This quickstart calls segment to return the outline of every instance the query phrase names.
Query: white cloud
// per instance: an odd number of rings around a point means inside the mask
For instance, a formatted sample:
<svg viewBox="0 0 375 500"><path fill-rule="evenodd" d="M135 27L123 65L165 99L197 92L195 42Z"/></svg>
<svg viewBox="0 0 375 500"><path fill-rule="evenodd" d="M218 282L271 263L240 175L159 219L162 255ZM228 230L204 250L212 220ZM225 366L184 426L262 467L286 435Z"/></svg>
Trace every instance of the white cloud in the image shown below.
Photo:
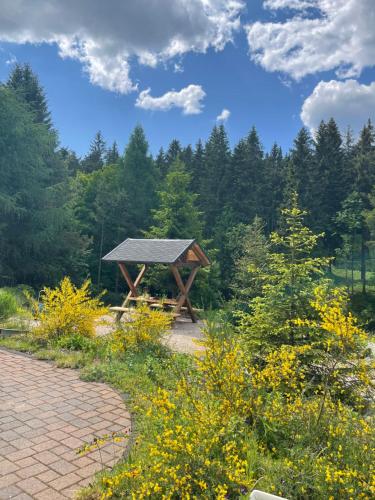
<svg viewBox="0 0 375 500"><path fill-rule="evenodd" d="M310 7L314 7L316 3L316 0L265 0L263 4L265 8L272 10L287 8L297 10L303 10Z"/></svg>
<svg viewBox="0 0 375 500"><path fill-rule="evenodd" d="M145 90L140 93L136 101L136 106L144 109L151 110L167 111L172 108L177 107L182 109L184 115L197 114L201 113L203 105L201 101L202 101L206 94L201 86L192 84L178 91L169 91L159 97L154 97L150 95L150 89Z"/></svg>
<svg viewBox="0 0 375 500"><path fill-rule="evenodd" d="M278 71L286 73L297 80L306 75L328 70L336 70L338 78L359 76L362 70L366 67L375 65L375 0L304 0L300 2L293 0L268 0L264 6L274 9L289 7L301 11L289 13L289 18L283 22L257 22L245 26L252 59L268 71ZM320 16L312 18L310 13L304 10L308 7L315 7L318 11Z"/></svg>
<svg viewBox="0 0 375 500"><path fill-rule="evenodd" d="M341 130L345 130L349 125L357 134L370 117L375 122L375 81L369 85L361 84L354 80L339 81L333 80L327 82L321 81L315 88L313 92L304 102L301 113L301 118L304 124L313 131L317 128L321 120L326 121L332 117L336 120Z"/></svg>
<svg viewBox="0 0 375 500"><path fill-rule="evenodd" d="M57 44L61 56L80 60L92 83L113 91L128 93L136 88L130 77L130 66L132 58L136 58L140 63L154 67L160 62L164 62L176 56L180 56L189 51L204 52L211 47L217 50L222 50L226 44L232 40L234 32L240 28L239 15L245 4L245 0L105 0L33 0L1 0L0 23L0 41L19 43L40 43Z"/></svg>
<svg viewBox="0 0 375 500"><path fill-rule="evenodd" d="M229 117L230 117L231 113L228 109L224 108L220 114L216 117L216 121L226 122Z"/></svg>

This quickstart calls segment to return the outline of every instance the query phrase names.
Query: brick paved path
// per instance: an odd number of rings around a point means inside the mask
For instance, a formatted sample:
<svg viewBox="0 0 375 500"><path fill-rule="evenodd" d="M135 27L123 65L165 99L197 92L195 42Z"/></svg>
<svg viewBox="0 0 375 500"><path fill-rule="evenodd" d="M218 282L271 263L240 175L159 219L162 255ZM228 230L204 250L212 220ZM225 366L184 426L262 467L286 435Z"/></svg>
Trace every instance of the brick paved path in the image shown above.
<svg viewBox="0 0 375 500"><path fill-rule="evenodd" d="M89 483L95 472L102 469L102 464L109 466L119 459L123 452L127 442L116 444L109 443L101 450L102 460L98 451L94 451L83 457L78 456L75 451L83 442L112 431L130 430L130 417L120 396L106 385L97 383L87 383L79 380L78 371L57 368L48 363L20 355L0 350L0 499L18 499L56 500L71 498L76 490Z"/></svg>

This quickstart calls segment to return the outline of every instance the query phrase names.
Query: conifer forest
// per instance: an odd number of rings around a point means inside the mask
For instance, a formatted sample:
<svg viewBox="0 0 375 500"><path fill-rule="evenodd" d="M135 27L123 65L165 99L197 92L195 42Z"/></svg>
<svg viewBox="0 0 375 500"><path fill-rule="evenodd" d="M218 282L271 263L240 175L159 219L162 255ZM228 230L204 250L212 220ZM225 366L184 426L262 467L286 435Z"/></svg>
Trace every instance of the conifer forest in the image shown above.
<svg viewBox="0 0 375 500"><path fill-rule="evenodd" d="M194 294L199 304L215 308L236 296L242 276L235 263L250 253L249 245L266 253L265 239L281 225L280 210L290 205L296 192L298 206L306 213L305 222L312 231L322 235L315 251L317 255L331 257L329 272L354 295L371 293L375 283L373 248L375 237L375 134L372 122L365 123L359 137L354 137L349 129L342 134L333 119L321 123L313 137L305 127L300 130L290 151L282 151L276 142L270 151L265 151L255 126L231 149L224 125L214 126L206 142L198 138L195 144L181 144L177 137L154 157L150 153L146 137L141 125L135 126L124 151L119 151L116 142L108 145L99 130L93 139L85 156L79 157L67 147L62 148L48 108L47 96L29 65L17 65L0 88L1 171L0 280L2 286L27 285L37 290L46 285L54 285L66 274L77 282L89 277L97 291L107 290L107 298L124 292L116 267L101 264L102 256L127 237L194 238L209 252L213 265L200 279ZM149 286L162 288L161 292L168 293L168 283L159 276L157 282L151 278Z"/></svg>

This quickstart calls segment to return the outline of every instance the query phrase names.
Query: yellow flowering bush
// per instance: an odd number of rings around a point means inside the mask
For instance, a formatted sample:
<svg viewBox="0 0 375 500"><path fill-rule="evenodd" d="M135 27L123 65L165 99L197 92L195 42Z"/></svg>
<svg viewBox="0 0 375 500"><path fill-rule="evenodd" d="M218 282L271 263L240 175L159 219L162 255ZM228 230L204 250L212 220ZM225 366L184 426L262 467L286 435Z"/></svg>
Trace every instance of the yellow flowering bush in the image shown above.
<svg viewBox="0 0 375 500"><path fill-rule="evenodd" d="M222 337L215 335L208 329L204 340L205 350L202 356L195 359L195 368L182 375L174 389L159 388L151 397L145 398L139 409L144 413L148 423L139 437L138 448L115 473L105 475L101 480L102 498L209 499L236 499L248 494L256 484L258 488L289 498L339 499L372 498L375 494L373 467L375 462L373 418L361 414L311 381L305 359L316 346L282 346L270 352L258 364L249 356L248 345L241 337L229 335ZM342 329L345 300L341 304L341 313L334 315L330 308L335 305L322 297L319 307L324 315L332 318L332 322L319 322L311 327ZM362 341L362 332L355 330L352 335L359 334ZM361 381L362 388L367 386Z"/></svg>
<svg viewBox="0 0 375 500"><path fill-rule="evenodd" d="M75 286L68 277L65 277L57 287L53 289L48 287L44 288L41 294L41 309L36 301L33 302L35 316L38 322L37 326L33 330L33 336L42 340L58 339L62 337L74 334L78 334L85 337L93 337L95 334L95 321L108 311L103 305L99 297L91 297L89 289L90 285L90 281L85 281L81 287Z"/></svg>
<svg viewBox="0 0 375 500"><path fill-rule="evenodd" d="M113 350L116 352L123 352L129 348L139 348L148 344L157 344L163 336L169 331L172 323L172 315L162 311L152 309L146 304L140 304L133 312L130 320L118 326L113 336Z"/></svg>
<svg viewBox="0 0 375 500"><path fill-rule="evenodd" d="M367 356L368 347L370 340L369 336L363 329L358 326L357 320L348 309L348 296L344 290L337 288L328 290L323 287L317 287L314 291L314 297L310 304L318 316L315 320L297 319L293 322L301 328L312 334L313 339L310 344L314 359L307 359L311 362L309 368L310 374L314 377L318 391L325 393L329 392L331 396L349 401L360 409L368 401L373 398L374 380L374 361Z"/></svg>

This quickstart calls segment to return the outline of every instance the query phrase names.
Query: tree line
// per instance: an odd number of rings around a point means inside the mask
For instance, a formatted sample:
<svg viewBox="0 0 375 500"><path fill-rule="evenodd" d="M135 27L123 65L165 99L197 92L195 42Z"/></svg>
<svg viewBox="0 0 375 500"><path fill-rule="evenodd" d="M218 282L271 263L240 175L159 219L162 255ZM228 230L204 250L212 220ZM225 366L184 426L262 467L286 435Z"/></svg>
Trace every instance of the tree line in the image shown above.
<svg viewBox="0 0 375 500"><path fill-rule="evenodd" d="M0 284L27 284L37 289L47 284L54 284L67 274L78 282L89 275L94 285L116 293L124 289L115 267L103 266L99 258L127 237L196 238L209 252L213 264L198 281L198 293L202 302L214 304L223 298L229 299L238 285L238 264L249 249L249 237L253 244L250 250L261 258L262 238L281 226L280 209L289 205L297 192L299 207L307 212L307 222L312 231L324 234L316 254L333 257L349 263L359 258L363 292L366 288L366 262L375 238L375 132L371 122L366 123L357 139L349 130L343 137L334 119L321 123L313 137L305 127L300 130L290 151L284 153L277 144L265 152L255 127L231 149L224 125L215 126L207 140L184 146L176 138L154 158L150 153L145 133L140 125L136 125L122 154L115 143L107 145L101 133L96 134L86 155L80 159L73 151L59 145L58 134L53 125L45 94L36 76L28 65L16 65L0 89ZM157 269L148 285L168 287ZM355 272L353 263L345 272Z"/></svg>

